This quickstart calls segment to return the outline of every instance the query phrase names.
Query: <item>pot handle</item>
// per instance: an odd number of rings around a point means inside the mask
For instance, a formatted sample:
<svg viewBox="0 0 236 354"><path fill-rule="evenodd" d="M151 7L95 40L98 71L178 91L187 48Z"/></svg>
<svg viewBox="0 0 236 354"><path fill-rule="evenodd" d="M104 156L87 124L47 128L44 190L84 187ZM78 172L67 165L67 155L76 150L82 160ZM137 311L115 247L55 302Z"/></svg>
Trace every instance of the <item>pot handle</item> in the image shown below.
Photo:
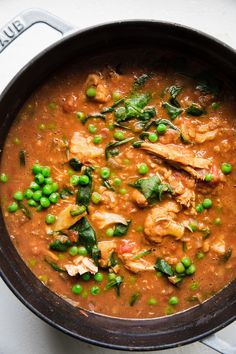
<svg viewBox="0 0 236 354"><path fill-rule="evenodd" d="M213 334L199 341L203 344L213 349L219 353L224 354L235 354L236 352L236 347L233 345L231 345L227 342L221 339L215 334Z"/></svg>
<svg viewBox="0 0 236 354"><path fill-rule="evenodd" d="M26 30L36 23L44 23L58 31L63 35L64 35L75 30L75 27L65 22L56 16L46 11L40 9L32 8L22 12L10 21L3 27L0 30L0 53L9 45L19 36Z"/></svg>

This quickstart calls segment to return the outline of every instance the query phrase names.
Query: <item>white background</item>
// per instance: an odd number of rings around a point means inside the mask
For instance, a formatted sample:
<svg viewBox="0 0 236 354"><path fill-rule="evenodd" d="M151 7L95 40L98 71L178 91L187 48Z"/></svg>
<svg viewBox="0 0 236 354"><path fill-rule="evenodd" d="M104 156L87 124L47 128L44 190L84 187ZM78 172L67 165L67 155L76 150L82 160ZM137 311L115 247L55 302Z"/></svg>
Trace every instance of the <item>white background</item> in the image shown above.
<svg viewBox="0 0 236 354"><path fill-rule="evenodd" d="M65 1L57 0L0 0L0 28L20 12L30 7L37 7L44 8L80 28L84 28L95 24L124 19L154 19L180 23L201 30L218 38L236 49L236 0L230 0L69 0ZM122 352L95 347L71 338L50 327L35 316L19 302L0 279L0 354L61 354L68 353L73 354L77 353L86 354L90 353L103 354L117 354ZM19 69L41 50L61 37L59 34L43 25L37 25L24 34L0 55L0 92ZM215 352L199 343L195 343L181 348L163 351L157 353L190 354L209 354ZM236 322L219 333L220 337L226 339L236 345Z"/></svg>

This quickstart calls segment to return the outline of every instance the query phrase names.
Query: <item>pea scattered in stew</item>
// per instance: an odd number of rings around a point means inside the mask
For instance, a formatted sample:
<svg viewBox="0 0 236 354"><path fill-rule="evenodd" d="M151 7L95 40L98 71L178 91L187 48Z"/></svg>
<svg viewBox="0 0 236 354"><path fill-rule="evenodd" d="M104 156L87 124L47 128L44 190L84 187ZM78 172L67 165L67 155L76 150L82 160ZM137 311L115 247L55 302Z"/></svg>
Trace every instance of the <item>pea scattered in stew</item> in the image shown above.
<svg viewBox="0 0 236 354"><path fill-rule="evenodd" d="M0 176L1 204L7 227L17 249L34 274L49 288L75 305L97 312L120 317L155 317L169 315L200 304L236 278L236 230L235 217L236 151L235 94L218 75L190 58L181 61L185 64L180 71L169 53L166 57L152 56L155 63L144 65L140 54L134 57L129 53L122 53L117 55L92 59L86 64L75 65L52 78L38 89L24 105L10 131L4 149Z"/></svg>

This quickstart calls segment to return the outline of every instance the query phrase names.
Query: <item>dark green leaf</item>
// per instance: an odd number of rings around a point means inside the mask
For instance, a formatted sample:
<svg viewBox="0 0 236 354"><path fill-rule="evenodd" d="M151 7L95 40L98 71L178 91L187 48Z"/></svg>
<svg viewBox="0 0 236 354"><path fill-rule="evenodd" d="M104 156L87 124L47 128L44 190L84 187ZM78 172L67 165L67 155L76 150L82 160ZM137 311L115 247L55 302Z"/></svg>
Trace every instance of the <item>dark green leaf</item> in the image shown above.
<svg viewBox="0 0 236 354"><path fill-rule="evenodd" d="M146 110L147 111L143 110L146 105L148 104L152 97L149 93L144 93L137 95L138 94L133 94L130 98L125 100L124 103L124 107L117 108L119 109L115 111L116 122L121 122L129 120L135 118L145 120L143 119L148 119L148 117L153 116L153 108L151 112L150 109Z"/></svg>
<svg viewBox="0 0 236 354"><path fill-rule="evenodd" d="M119 105L124 102L124 98L120 98L122 99L117 100L112 106L104 108L101 112L101 114L104 114L113 112L115 108Z"/></svg>
<svg viewBox="0 0 236 354"><path fill-rule="evenodd" d="M143 140L139 141L136 141L131 145L135 148L140 148L141 146L144 142Z"/></svg>
<svg viewBox="0 0 236 354"><path fill-rule="evenodd" d="M178 94L182 91L182 87L176 86L171 86L169 89L170 97L171 95L169 102L173 105L178 108L180 107L180 105L176 98Z"/></svg>
<svg viewBox="0 0 236 354"><path fill-rule="evenodd" d="M85 246L89 253L92 254L92 251L93 247L97 245L97 242L95 230L92 227L87 219L88 218L83 217L83 218L79 220L76 224L71 227L72 230L78 231L79 235L79 244Z"/></svg>
<svg viewBox="0 0 236 354"><path fill-rule="evenodd" d="M173 284L174 285L179 285L183 280L184 276L181 277L180 275L175 275L173 276L169 276L168 278L169 282Z"/></svg>
<svg viewBox="0 0 236 354"><path fill-rule="evenodd" d="M174 274L174 272L172 268L169 264L169 263L164 260L165 259L158 258L155 265L154 266L155 269L168 276L173 276Z"/></svg>
<svg viewBox="0 0 236 354"><path fill-rule="evenodd" d="M129 226L131 222L131 220L127 220L127 224L126 225L120 224L122 223L116 224L116 225L114 229L113 236L116 237L120 237L126 235L128 231Z"/></svg>
<svg viewBox="0 0 236 354"><path fill-rule="evenodd" d="M75 171L81 171L81 169L83 165L77 158L71 158L68 163L69 163L69 166Z"/></svg>
<svg viewBox="0 0 236 354"><path fill-rule="evenodd" d="M89 178L89 183L86 185L80 185L76 196L76 204L85 206L87 211L88 211L88 207L90 200L92 192L92 174L93 168L91 167L86 167L86 168L84 171L84 175L88 176Z"/></svg>
<svg viewBox="0 0 236 354"><path fill-rule="evenodd" d="M146 250L145 250L139 253L134 256L133 257L134 260L137 260L146 256L147 255L148 255L153 251L150 249Z"/></svg>
<svg viewBox="0 0 236 354"><path fill-rule="evenodd" d="M207 227L206 227L201 230L203 233L203 239L205 239L209 238L210 234L211 234L211 230Z"/></svg>
<svg viewBox="0 0 236 354"><path fill-rule="evenodd" d="M198 104L194 103L192 103L191 106L190 106L186 109L186 113L193 116L199 116L203 114L204 112L203 108Z"/></svg>
<svg viewBox="0 0 236 354"><path fill-rule="evenodd" d="M45 262L49 264L52 268L53 269L58 272L62 272L60 273L65 272L66 272L66 270L61 268L55 263L51 261L50 261L45 258Z"/></svg>
<svg viewBox="0 0 236 354"><path fill-rule="evenodd" d="M133 87L133 91L135 91L143 87L144 85L148 80L149 78L150 80L150 75L148 74L144 74L146 73L143 74L135 79L135 81Z"/></svg>
<svg viewBox="0 0 236 354"><path fill-rule="evenodd" d="M166 110L171 120L173 120L179 115L183 112L183 109L179 108L176 107L167 102L164 102L162 105Z"/></svg>
<svg viewBox="0 0 236 354"><path fill-rule="evenodd" d="M223 256L223 262L227 262L231 256L232 254L232 248L230 247Z"/></svg>
<svg viewBox="0 0 236 354"><path fill-rule="evenodd" d="M114 125L114 127L116 127L128 130L133 130L131 128L127 126L117 122L115 122Z"/></svg>
<svg viewBox="0 0 236 354"><path fill-rule="evenodd" d="M101 252L97 245L94 245L91 250L91 255L93 259L95 264L98 265L98 261L101 256Z"/></svg>
<svg viewBox="0 0 236 354"><path fill-rule="evenodd" d="M90 114L86 116L86 117L81 120L81 121L84 125L89 119L93 119L95 118L105 120L106 118L106 116L104 114L100 113L92 113L94 114Z"/></svg>
<svg viewBox="0 0 236 354"><path fill-rule="evenodd" d="M20 166L25 166L26 164L26 152L25 150L21 150L20 152L19 150L19 158Z"/></svg>
<svg viewBox="0 0 236 354"><path fill-rule="evenodd" d="M60 192L60 196L63 200L64 199L69 196L74 194L72 188L67 186L64 186Z"/></svg>
<svg viewBox="0 0 236 354"><path fill-rule="evenodd" d="M222 87L222 82L217 78L215 76L211 71L207 70L208 71L204 71L198 74L194 77L197 82L196 89L204 93L205 94L212 94L216 97L218 97L221 91Z"/></svg>
<svg viewBox="0 0 236 354"><path fill-rule="evenodd" d="M118 261L115 257L115 252L112 252L109 258L108 262L108 266L111 267L115 267L118 263Z"/></svg>
<svg viewBox="0 0 236 354"><path fill-rule="evenodd" d="M169 186L171 185L165 184L160 184L158 187L158 198L161 202L162 201L162 197L164 193L168 193L173 194L173 191L171 187Z"/></svg>
<svg viewBox="0 0 236 354"><path fill-rule="evenodd" d="M133 140L135 138L131 137L126 139L125 139L121 141L113 141L109 143L108 144L105 149L105 156L107 160L109 158L111 153L110 154L111 150L112 150L117 147L125 144Z"/></svg>
<svg viewBox="0 0 236 354"><path fill-rule="evenodd" d="M30 210L21 202L18 203L20 209L25 216L29 219L32 219L32 214Z"/></svg>
<svg viewBox="0 0 236 354"><path fill-rule="evenodd" d="M57 240L53 241L53 242L49 244L49 248L52 250L62 252L66 252L68 249L72 244L73 243L69 240L64 241L66 242L61 242L60 240Z"/></svg>
<svg viewBox="0 0 236 354"><path fill-rule="evenodd" d="M104 180L103 183L103 184L107 189L111 191L115 191L115 189L113 188L108 180Z"/></svg>
<svg viewBox="0 0 236 354"><path fill-rule="evenodd" d="M105 290L108 290L112 288L115 288L117 295L118 296L120 296L120 287L123 281L123 277L121 276L116 276L116 278L111 280L112 281L109 281L105 287Z"/></svg>
<svg viewBox="0 0 236 354"><path fill-rule="evenodd" d="M137 301L140 297L141 293L140 295L140 292L136 292L133 294L132 295L130 299L129 304L130 306L134 306Z"/></svg>

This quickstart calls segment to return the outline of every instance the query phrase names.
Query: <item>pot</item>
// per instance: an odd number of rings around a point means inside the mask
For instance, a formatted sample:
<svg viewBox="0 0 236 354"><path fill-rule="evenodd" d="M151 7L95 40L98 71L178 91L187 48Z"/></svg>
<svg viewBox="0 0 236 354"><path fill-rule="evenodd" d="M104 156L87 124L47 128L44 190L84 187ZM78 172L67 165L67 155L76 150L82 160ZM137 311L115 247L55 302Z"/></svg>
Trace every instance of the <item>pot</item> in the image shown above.
<svg viewBox="0 0 236 354"><path fill-rule="evenodd" d="M20 301L39 317L54 327L74 337L96 345L114 349L143 351L170 348L200 340L219 351L227 354L235 353L236 349L218 339L204 338L228 325L236 319L236 280L221 291L201 305L167 317L147 319L123 319L111 317L94 313L74 307L51 291L38 280L29 269L18 254L9 237L1 211L0 216L0 269L2 278ZM29 27L38 22L43 22L62 33L63 38L42 52L27 64L13 79L1 95L0 100L1 123L0 136L0 149L1 153L10 127L21 106L34 89L54 71L76 56L85 57L97 53L132 45L134 47L143 43L153 47L157 45L172 48L178 48L183 54L190 53L204 60L218 68L234 83L236 82L236 52L225 44L207 35L195 30L175 24L151 21L128 21L106 24L79 31L52 15L41 10L31 9L20 14L0 30L0 52Z"/></svg>

